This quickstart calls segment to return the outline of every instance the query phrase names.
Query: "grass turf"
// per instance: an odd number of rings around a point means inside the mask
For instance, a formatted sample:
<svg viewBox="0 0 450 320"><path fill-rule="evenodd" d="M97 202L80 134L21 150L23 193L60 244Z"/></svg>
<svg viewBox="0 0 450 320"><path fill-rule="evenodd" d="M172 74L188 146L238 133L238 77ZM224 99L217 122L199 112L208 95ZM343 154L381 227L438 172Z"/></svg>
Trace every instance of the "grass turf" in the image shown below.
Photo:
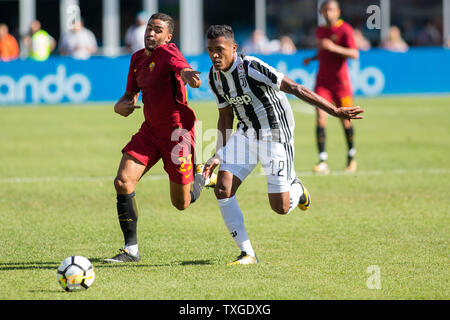
<svg viewBox="0 0 450 320"><path fill-rule="evenodd" d="M137 130L143 119L141 110L125 119L113 113L112 105L19 107L0 107L0 208L2 253L0 259L1 299L265 299L449 299L449 220L450 97L394 97L390 98L359 98L356 102L366 109L366 119L354 122L359 172L353 175L342 174L347 154L342 127L337 119L329 118L327 147L332 173L328 176L313 176L310 171L317 158L314 133L315 116L312 108L296 100L291 100L296 121L295 140L295 168L312 195L312 208L305 214L297 210L287 216L280 216L271 211L268 203L265 178L257 168L243 184L237 194L250 238L260 261L259 265L226 267L239 253L225 227L212 191L206 189L199 200L184 212L179 212L170 205L168 180L159 162L138 185L136 192L139 209L138 237L142 259L141 263L132 265L111 265L101 263L101 259L112 256L123 243L115 207L115 194L112 182L120 159L120 150ZM96 279L91 289L81 293L65 293L56 282L56 267L68 255L82 255L91 259L96 270ZM202 123L203 147L206 151L213 143L206 132L216 126L217 112L214 102L191 103ZM381 289L369 289L367 267L376 265L379 269Z"/></svg>

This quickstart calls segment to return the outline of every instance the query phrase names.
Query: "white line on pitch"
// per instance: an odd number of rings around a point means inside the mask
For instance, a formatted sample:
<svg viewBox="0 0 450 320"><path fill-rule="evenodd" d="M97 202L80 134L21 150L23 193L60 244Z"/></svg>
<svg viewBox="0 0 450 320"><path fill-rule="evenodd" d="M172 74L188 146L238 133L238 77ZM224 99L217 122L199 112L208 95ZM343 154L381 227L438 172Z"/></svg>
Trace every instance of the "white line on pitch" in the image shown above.
<svg viewBox="0 0 450 320"><path fill-rule="evenodd" d="M401 169L379 170L373 170L359 171L354 174L350 174L343 171L331 171L328 176L363 176L386 175L424 174L446 174L450 173L450 168L428 168L424 169ZM114 176L106 176L104 177L20 177L0 178L0 183L34 183L57 182L111 182L114 180ZM146 180L163 180L168 179L168 175L154 174L149 174L141 179ZM316 174L310 171L305 171L303 172L295 172L300 177L310 176L323 177L327 177L324 175ZM258 175L258 173L250 175L249 177L260 177L265 175L262 170Z"/></svg>
<svg viewBox="0 0 450 320"><path fill-rule="evenodd" d="M330 171L329 176L361 176L384 175L394 175L417 174L424 174L422 173L431 174L443 174L450 173L450 168L426 168L422 169L398 169L378 170L374 170L358 171L355 173L348 173L342 170L334 171ZM297 172L297 176L325 176L323 175L317 174L311 171L305 172Z"/></svg>

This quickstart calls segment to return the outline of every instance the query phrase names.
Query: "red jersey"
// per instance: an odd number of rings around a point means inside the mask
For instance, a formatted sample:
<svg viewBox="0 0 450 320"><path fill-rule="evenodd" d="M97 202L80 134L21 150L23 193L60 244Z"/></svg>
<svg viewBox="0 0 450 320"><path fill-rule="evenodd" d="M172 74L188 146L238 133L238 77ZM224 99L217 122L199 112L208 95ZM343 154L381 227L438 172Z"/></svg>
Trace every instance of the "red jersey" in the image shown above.
<svg viewBox="0 0 450 320"><path fill-rule="evenodd" d="M126 90L130 92L142 92L142 99L144 106L144 111L145 121L156 137L165 138L170 138L172 133L175 128L183 128L189 131L194 127L195 121L195 115L192 109L188 106L186 88L181 79L180 72L183 68L191 68L175 44L169 43L155 48L151 54L147 55L145 49L141 49L132 55L128 74Z"/></svg>
<svg viewBox="0 0 450 320"><path fill-rule="evenodd" d="M330 87L342 87L351 88L349 73L346 59L340 55L324 49L319 49L318 51L319 69L316 81L316 85ZM349 48L357 48L354 40L352 27L347 23L342 20L339 20L333 27L321 26L316 29L316 36L317 40L327 38L332 40L337 45Z"/></svg>

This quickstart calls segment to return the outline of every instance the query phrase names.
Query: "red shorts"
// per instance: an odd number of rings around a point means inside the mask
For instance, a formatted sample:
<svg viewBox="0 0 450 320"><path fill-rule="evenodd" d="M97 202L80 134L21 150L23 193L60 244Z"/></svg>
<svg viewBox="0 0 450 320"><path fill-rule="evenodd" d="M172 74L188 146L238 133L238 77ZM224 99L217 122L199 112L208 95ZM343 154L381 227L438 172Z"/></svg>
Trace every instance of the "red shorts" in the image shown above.
<svg viewBox="0 0 450 320"><path fill-rule="evenodd" d="M353 107L353 96L351 88L340 88L342 87L331 88L324 86L320 85L316 85L315 90L316 93L330 102L335 104L338 107Z"/></svg>
<svg viewBox="0 0 450 320"><path fill-rule="evenodd" d="M162 139L155 136L145 121L138 132L134 135L129 143L122 149L122 153L126 152L138 160L149 169L162 158L165 170L168 174L171 181L178 184L188 184L193 182L195 146L195 130L188 131L184 129L175 129L172 135L172 139Z"/></svg>

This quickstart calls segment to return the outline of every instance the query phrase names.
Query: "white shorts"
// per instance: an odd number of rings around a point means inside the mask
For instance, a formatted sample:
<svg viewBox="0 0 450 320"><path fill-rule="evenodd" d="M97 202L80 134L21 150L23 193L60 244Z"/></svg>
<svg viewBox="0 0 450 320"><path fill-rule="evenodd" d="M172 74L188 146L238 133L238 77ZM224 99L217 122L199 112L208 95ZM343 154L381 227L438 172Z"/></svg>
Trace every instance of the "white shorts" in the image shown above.
<svg viewBox="0 0 450 320"><path fill-rule="evenodd" d="M217 153L221 160L221 165L219 171L227 171L231 173L242 181L249 175L260 161L266 175L268 186L268 193L280 193L290 191L291 183L295 179L294 160L294 150L293 141L284 143L259 140L248 137L239 132L235 132L229 139L226 145Z"/></svg>

